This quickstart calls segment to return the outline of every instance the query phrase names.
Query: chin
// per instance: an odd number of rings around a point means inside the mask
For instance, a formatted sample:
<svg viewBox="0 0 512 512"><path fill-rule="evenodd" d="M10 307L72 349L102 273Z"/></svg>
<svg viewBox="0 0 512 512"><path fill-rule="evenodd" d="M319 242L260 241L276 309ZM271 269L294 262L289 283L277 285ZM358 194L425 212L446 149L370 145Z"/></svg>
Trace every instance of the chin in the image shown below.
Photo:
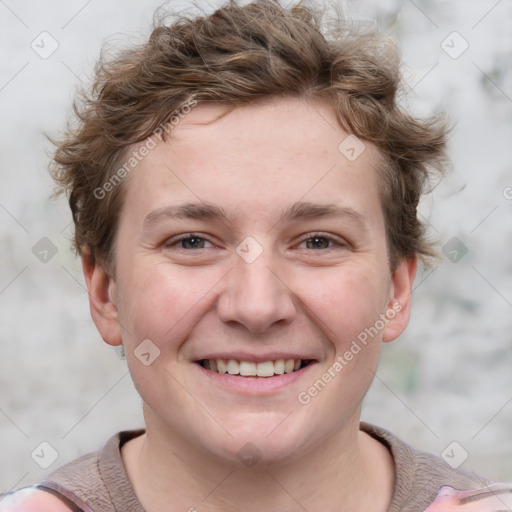
<svg viewBox="0 0 512 512"><path fill-rule="evenodd" d="M311 439L306 439L304 434L308 429L295 428L291 425L284 426L283 417L277 423L274 416L266 421L262 417L256 426L254 421L240 425L235 429L232 437L225 433L214 445L211 438L208 439L208 447L205 448L230 463L242 468L262 468L272 466L285 465L301 457L310 445Z"/></svg>

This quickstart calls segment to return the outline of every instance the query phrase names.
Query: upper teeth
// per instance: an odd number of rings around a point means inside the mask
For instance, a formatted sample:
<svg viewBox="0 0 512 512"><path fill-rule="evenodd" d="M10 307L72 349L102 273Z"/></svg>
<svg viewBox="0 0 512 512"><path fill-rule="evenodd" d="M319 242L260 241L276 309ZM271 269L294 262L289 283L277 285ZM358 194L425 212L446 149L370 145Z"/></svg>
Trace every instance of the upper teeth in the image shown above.
<svg viewBox="0 0 512 512"><path fill-rule="evenodd" d="M227 373L232 375L270 377L276 374L280 375L284 373L291 373L300 368L302 359L280 359L273 361L267 361L258 363L250 361L239 361L231 359L227 360L219 359L210 359L204 362L205 367L215 372L223 374Z"/></svg>

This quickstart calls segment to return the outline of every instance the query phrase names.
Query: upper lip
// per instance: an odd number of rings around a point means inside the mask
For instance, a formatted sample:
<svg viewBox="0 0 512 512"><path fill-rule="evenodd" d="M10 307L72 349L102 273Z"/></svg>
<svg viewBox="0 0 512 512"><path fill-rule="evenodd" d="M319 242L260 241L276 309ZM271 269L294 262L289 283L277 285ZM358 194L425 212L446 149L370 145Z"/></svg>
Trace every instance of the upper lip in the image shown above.
<svg viewBox="0 0 512 512"><path fill-rule="evenodd" d="M258 354L242 352L218 352L214 353L209 353L198 358L194 359L194 361L200 361L205 359L209 359L218 360L216 359L229 360L259 362L273 361L281 359L286 360L290 359L299 360L297 359L306 360L316 360L315 358L307 355L287 352L273 352L264 354L258 353Z"/></svg>

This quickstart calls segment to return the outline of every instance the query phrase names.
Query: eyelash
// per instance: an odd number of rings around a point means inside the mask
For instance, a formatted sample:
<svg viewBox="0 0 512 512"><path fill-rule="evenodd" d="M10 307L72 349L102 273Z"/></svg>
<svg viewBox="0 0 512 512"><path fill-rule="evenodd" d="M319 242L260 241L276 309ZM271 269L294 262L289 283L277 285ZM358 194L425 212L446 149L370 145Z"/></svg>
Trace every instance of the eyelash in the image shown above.
<svg viewBox="0 0 512 512"><path fill-rule="evenodd" d="M323 249L310 249L316 251L328 251L336 248L333 246L338 246L338 248L347 248L349 244L334 237L320 233L313 232L309 234L299 242L299 244L316 239L324 239L335 245L330 247ZM165 247L173 247L182 242L188 240L195 239L199 239L211 243L204 237L199 234L195 233L186 233L188 234L182 235L178 238L165 243ZM181 247L177 248L186 251L193 251L199 249L188 249Z"/></svg>

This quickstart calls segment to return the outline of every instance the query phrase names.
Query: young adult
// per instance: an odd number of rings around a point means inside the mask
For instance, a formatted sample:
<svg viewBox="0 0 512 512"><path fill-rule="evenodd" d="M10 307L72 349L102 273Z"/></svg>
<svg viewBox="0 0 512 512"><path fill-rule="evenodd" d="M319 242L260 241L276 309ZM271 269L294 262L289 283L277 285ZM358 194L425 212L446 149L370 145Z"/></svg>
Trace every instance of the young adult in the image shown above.
<svg viewBox="0 0 512 512"><path fill-rule="evenodd" d="M261 0L241 7L232 1L210 15L157 26L147 43L100 64L91 94L78 108L79 122L56 147L54 175L61 189L67 192L75 225L75 243L82 260L93 319L105 343L124 347L131 375L144 404L145 429L117 433L102 449L60 468L38 484L7 495L0 504L3 511L159 512L164 511L387 511L504 510L511 505L510 488L451 467L438 457L415 450L382 428L360 422L361 403L376 373L381 345L400 336L409 320L412 286L418 263L435 255L415 212L429 174L443 171L446 128L441 119L416 120L396 103L399 78L397 51L385 37L338 21L330 32L322 28L319 13L301 3L287 10L272 0Z"/></svg>

